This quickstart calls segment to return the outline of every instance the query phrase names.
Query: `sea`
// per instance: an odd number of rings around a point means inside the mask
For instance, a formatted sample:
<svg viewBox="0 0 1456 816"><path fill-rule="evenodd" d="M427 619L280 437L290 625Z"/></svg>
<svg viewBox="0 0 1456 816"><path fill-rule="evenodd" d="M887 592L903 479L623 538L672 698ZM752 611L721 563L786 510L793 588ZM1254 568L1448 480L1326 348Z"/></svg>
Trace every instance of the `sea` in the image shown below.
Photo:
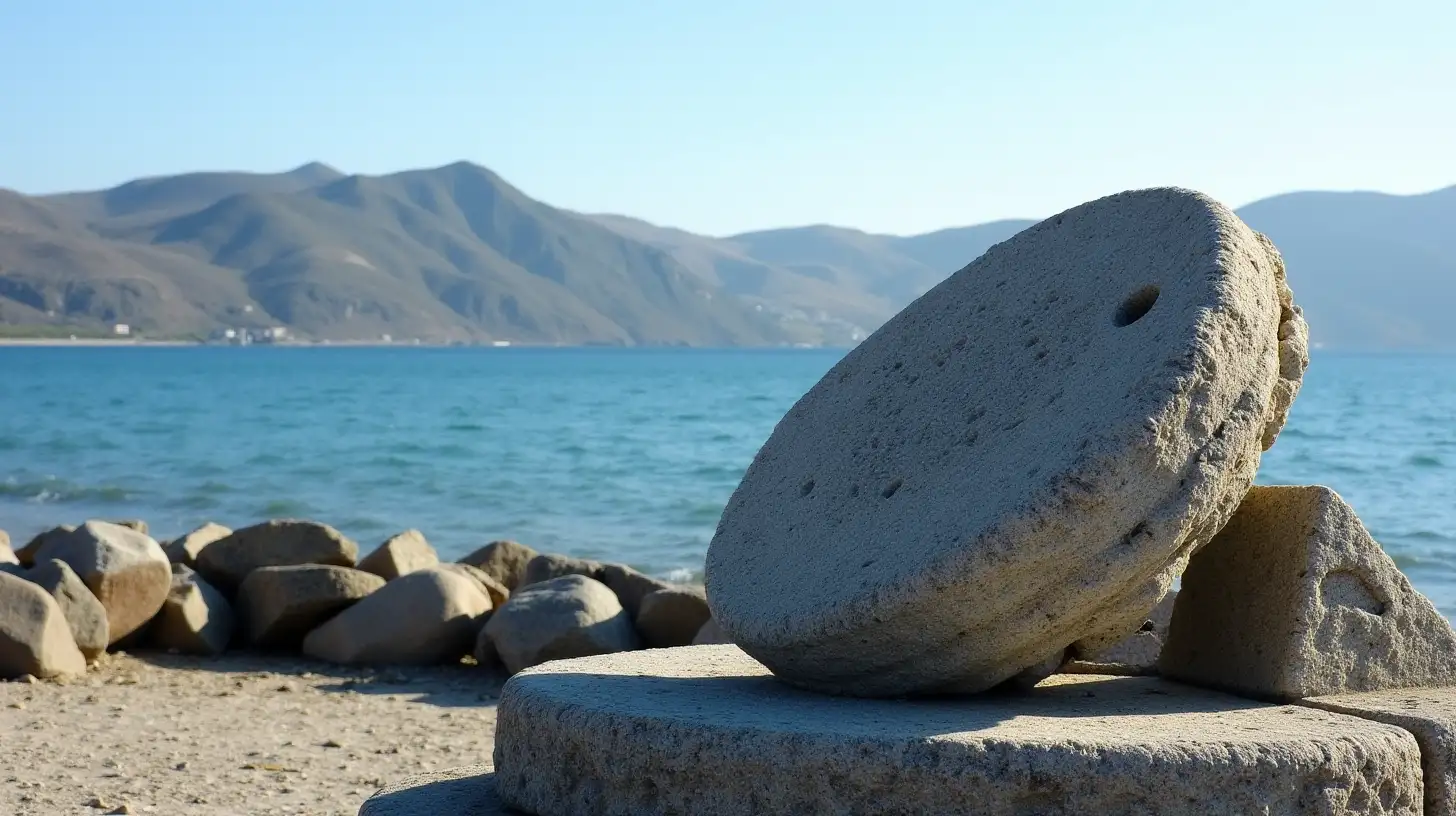
<svg viewBox="0 0 1456 816"><path fill-rule="evenodd" d="M45 528L92 518L143 518L162 541L212 520L235 528L278 516L324 520L369 548L403 529L418 528L445 558L457 557L493 539L512 538L541 550L620 561L668 578L698 575L719 515L749 462L786 410L844 354L834 350L660 350L512 348L106 347L0 347L0 525L18 545ZM1343 495L1410 578L1449 617L1456 617L1456 355L1341 354L1316 350L1287 427L1262 462L1259 483L1324 483Z"/></svg>

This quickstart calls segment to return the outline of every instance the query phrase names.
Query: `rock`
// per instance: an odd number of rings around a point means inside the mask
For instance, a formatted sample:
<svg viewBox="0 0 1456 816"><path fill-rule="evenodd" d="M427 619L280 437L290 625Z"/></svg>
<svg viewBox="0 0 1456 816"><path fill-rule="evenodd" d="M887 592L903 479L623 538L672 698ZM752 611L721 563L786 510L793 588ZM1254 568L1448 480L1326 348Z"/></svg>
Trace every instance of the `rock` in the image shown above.
<svg viewBox="0 0 1456 816"><path fill-rule="evenodd" d="M691 645L713 645L732 644L731 640L714 619L710 618L699 630L693 640Z"/></svg>
<svg viewBox="0 0 1456 816"><path fill-rule="evenodd" d="M674 588L674 584L648 576L628 566L608 563L602 566L600 580L614 591L629 616L635 618L645 597L649 594L660 590Z"/></svg>
<svg viewBox="0 0 1456 816"><path fill-rule="evenodd" d="M27 579L49 593L56 602L67 622L75 643L88 663L93 662L104 653L110 642L108 616L105 607L85 583L65 561L51 559L37 565L25 575Z"/></svg>
<svg viewBox="0 0 1456 816"><path fill-rule="evenodd" d="M1287 700L1341 693L1456 684L1456 633L1427 598L1419 593L1368 533L1352 509L1333 491L1323 486L1258 486L1251 489L1229 524L1188 564L1159 663L1159 673L1170 678L1265 699Z"/></svg>
<svg viewBox="0 0 1456 816"><path fill-rule="evenodd" d="M495 775L487 765L474 765L443 771L429 772L410 777L399 783L385 787L366 800L359 812L359 816L486 816L516 816L519 812L508 809L495 792Z"/></svg>
<svg viewBox="0 0 1456 816"><path fill-rule="evenodd" d="M642 600L640 608L635 618L635 626L644 644L651 648L661 648L691 645L698 633L711 617L704 592L700 587L682 586L661 589L648 594Z"/></svg>
<svg viewBox="0 0 1456 816"><path fill-rule="evenodd" d="M358 568L377 575L388 581L407 573L439 564L437 553L419 530L411 529L390 538L359 562Z"/></svg>
<svg viewBox="0 0 1456 816"><path fill-rule="evenodd" d="M511 591L521 585L525 576L527 564L539 554L534 549L511 540L497 540L490 543L459 560L459 563L469 564L485 571Z"/></svg>
<svg viewBox="0 0 1456 816"><path fill-rule="evenodd" d="M274 520L242 529L205 547L198 557L196 568L210 582L226 593L234 592L249 572L262 567L314 564L354 567L358 556L357 544L326 524L294 520Z"/></svg>
<svg viewBox="0 0 1456 816"><path fill-rule="evenodd" d="M543 554L535 557L529 561L517 586L512 588L513 591L527 585L546 581L568 575L581 575L601 581L604 566L601 562L552 554Z"/></svg>
<svg viewBox="0 0 1456 816"><path fill-rule="evenodd" d="M577 813L581 803L649 803L653 813L732 814L862 813L1111 814L1418 814L1421 800L1420 754L1412 735L1389 725L1296 706L1268 705L1152 678L1059 675L1024 693L923 700L862 700L809 693L788 687L732 645L633 652L552 663L519 673L504 687L497 709L494 764L498 794L511 806L532 813Z"/></svg>
<svg viewBox="0 0 1456 816"><path fill-rule="evenodd" d="M171 586L167 600L147 633L153 646L162 649L172 649L184 654L207 656L217 656L226 651L236 630L236 617L230 603L221 593L185 564L174 564Z"/></svg>
<svg viewBox="0 0 1456 816"><path fill-rule="evenodd" d="M12 549L9 536L4 530L0 530L0 564L7 564L20 565L19 560Z"/></svg>
<svg viewBox="0 0 1456 816"><path fill-rule="evenodd" d="M12 574L0 572L0 677L10 679L30 675L42 678L83 674L86 669L86 661L76 644L63 612L52 596L39 586Z"/></svg>
<svg viewBox="0 0 1456 816"><path fill-rule="evenodd" d="M413 572L392 581L311 632L302 643L305 655L337 663L424 664L456 661L471 650L482 618L491 608L490 599L475 581L456 571L435 567Z"/></svg>
<svg viewBox="0 0 1456 816"><path fill-rule="evenodd" d="M203 525L165 545L164 550L172 563L181 564L195 569L198 555L207 546L234 533L230 528L211 522Z"/></svg>
<svg viewBox="0 0 1456 816"><path fill-rule="evenodd" d="M790 683L827 692L871 696L984 691L1071 647L1094 653L1138 626L1195 552L1223 525L1248 487L1303 375L1305 326L1286 284L1279 252L1222 205L1190 190L1154 189L1112 195L1053 216L995 247L912 303L842 359L779 422L728 503L707 553L706 580L714 615L733 640Z"/></svg>
<svg viewBox="0 0 1456 816"><path fill-rule="evenodd" d="M238 591L238 607L244 619L249 642L255 646L269 648L297 648L307 634L337 614L380 589L386 582L380 576L349 567L310 564L304 565L258 568L249 573Z"/></svg>
<svg viewBox="0 0 1456 816"><path fill-rule="evenodd" d="M1117 643L1096 653L1080 655L1059 668L1062 672L1128 675L1156 674L1158 661L1167 633L1178 591L1170 591L1154 608L1140 627Z"/></svg>
<svg viewBox="0 0 1456 816"><path fill-rule="evenodd" d="M32 567L36 562L35 555L46 543L54 538L64 537L77 529L75 525L62 525L42 532L33 537L26 545L14 551L19 563L26 567Z"/></svg>
<svg viewBox="0 0 1456 816"><path fill-rule="evenodd" d="M484 628L507 670L513 673L547 661L638 649L638 639L631 620L615 594L601 582L579 575L567 575L522 587L513 594L509 601L493 613Z"/></svg>
<svg viewBox="0 0 1456 816"><path fill-rule="evenodd" d="M38 563L53 559L65 561L84 582L106 610L109 628L109 644L114 644L139 630L160 610L170 589L171 579L170 564L159 544L144 533L103 521L88 521L74 531L49 538L34 556Z"/></svg>
<svg viewBox="0 0 1456 816"><path fill-rule="evenodd" d="M149 526L144 520L134 519L124 519L122 520L109 520L110 523L136 531L145 535L149 535Z"/></svg>
<svg viewBox="0 0 1456 816"><path fill-rule="evenodd" d="M500 656L486 627L490 617L494 615L493 611L482 618L482 623L476 637L474 648L472 654L478 666L485 668L494 668L502 666Z"/></svg>
<svg viewBox="0 0 1456 816"><path fill-rule="evenodd" d="M505 586L485 571L467 564L459 563L439 564L440 568L466 576L476 583L491 598L492 608L496 608L505 603L511 593Z"/></svg>

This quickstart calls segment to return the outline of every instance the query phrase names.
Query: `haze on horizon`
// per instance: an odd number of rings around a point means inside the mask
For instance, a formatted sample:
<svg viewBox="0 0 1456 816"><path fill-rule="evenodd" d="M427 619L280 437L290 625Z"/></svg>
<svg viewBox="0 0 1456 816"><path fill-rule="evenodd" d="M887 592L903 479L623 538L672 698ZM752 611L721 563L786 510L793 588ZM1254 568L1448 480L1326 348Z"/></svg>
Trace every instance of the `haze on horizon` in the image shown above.
<svg viewBox="0 0 1456 816"><path fill-rule="evenodd" d="M1196 187L1236 206L1272 194L1301 189L1363 189L1415 194L1456 183L1456 88L1455 3L1415 0L1370 5L1346 0L1177 4L1132 0L1111 11L1065 0L1035 5L914 0L893 5L828 0L602 4L580 0L514 4L427 0L407 5L371 0L199 5L181 0L57 0L0 8L0 185L31 194L111 186L133 178L198 170L277 171L318 159L346 172L381 173L469 160L489 167L538 199L578 211L619 213L712 235L820 222L900 235L1012 217L1039 217L1116 190L1164 184Z"/></svg>

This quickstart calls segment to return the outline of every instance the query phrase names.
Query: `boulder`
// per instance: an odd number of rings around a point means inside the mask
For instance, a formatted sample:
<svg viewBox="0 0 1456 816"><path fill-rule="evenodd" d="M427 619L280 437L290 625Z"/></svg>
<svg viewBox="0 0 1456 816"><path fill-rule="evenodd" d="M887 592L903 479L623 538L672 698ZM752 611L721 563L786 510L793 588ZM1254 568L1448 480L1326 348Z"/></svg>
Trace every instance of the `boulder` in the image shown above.
<svg viewBox="0 0 1456 816"><path fill-rule="evenodd" d="M494 762L497 792L510 807L532 814L667 812L700 816L819 814L960 814L1224 816L1318 814L1414 816L1422 811L1421 751L1412 735L1395 726L1296 706L1269 705L1150 677L1056 676L1023 693L973 695L947 699L852 699L790 689L732 645L642 651L554 662L517 674L504 686L497 708Z"/></svg>
<svg viewBox="0 0 1456 816"><path fill-rule="evenodd" d="M493 611L483 617L480 628L477 634L472 654L478 666L485 668L496 668L501 666L500 656L486 628L490 617L495 613Z"/></svg>
<svg viewBox="0 0 1456 816"><path fill-rule="evenodd" d="M76 644L65 616L53 597L42 588L22 578L6 572L0 572L0 678L13 679L29 674L41 678L83 674L86 669L86 660Z"/></svg>
<svg viewBox="0 0 1456 816"><path fill-rule="evenodd" d="M19 560L12 549L9 536L4 530L0 530L0 564L8 564L19 565Z"/></svg>
<svg viewBox="0 0 1456 816"><path fill-rule="evenodd" d="M190 655L213 656L222 654L230 646L236 627L236 617L228 599L185 564L174 564L171 587L167 599L147 634L155 647Z"/></svg>
<svg viewBox="0 0 1456 816"><path fill-rule="evenodd" d="M440 563L436 552L419 530L411 529L390 538L359 562L358 568L377 575L388 581L405 574Z"/></svg>
<svg viewBox="0 0 1456 816"><path fill-rule="evenodd" d="M596 561L553 554L542 554L534 557L528 562L520 580L512 592L524 586L568 575L580 575L600 580L605 565Z"/></svg>
<svg viewBox="0 0 1456 816"><path fill-rule="evenodd" d="M108 617L105 607L85 583L65 561L51 559L37 565L25 575L26 579L39 586L54 598L66 619L75 643L89 664L105 652L110 642Z"/></svg>
<svg viewBox="0 0 1456 816"><path fill-rule="evenodd" d="M136 519L124 519L120 520L109 520L112 524L136 531L145 535L149 535L150 530L148 524L144 520Z"/></svg>
<svg viewBox="0 0 1456 816"><path fill-rule="evenodd" d="M1139 628L1108 648L1089 654L1079 654L1060 668L1063 672L1080 673L1131 675L1156 674L1159 656L1166 637L1177 595L1177 591L1171 591L1153 609Z"/></svg>
<svg viewBox="0 0 1456 816"><path fill-rule="evenodd" d="M638 649L639 642L631 620L615 594L601 582L579 575L567 575L523 587L513 593L508 602L493 613L484 628L507 670L512 673L547 661Z"/></svg>
<svg viewBox="0 0 1456 816"><path fill-rule="evenodd" d="M475 581L456 571L434 566L399 577L312 631L303 642L303 652L313 658L348 664L427 664L457 661L471 650L483 616L491 610L491 600Z"/></svg>
<svg viewBox="0 0 1456 816"><path fill-rule="evenodd" d="M469 564L485 571L511 591L521 585L525 576L527 564L539 554L534 549L511 540L500 540L491 542L459 560L459 563Z"/></svg>
<svg viewBox="0 0 1456 816"><path fill-rule="evenodd" d="M205 547L198 556L196 568L207 580L226 593L235 592L250 572L261 567L288 566L311 564L354 567L358 556L358 545L327 524L295 520L274 520L239 530Z"/></svg>
<svg viewBox="0 0 1456 816"><path fill-rule="evenodd" d="M64 537L77 529L75 525L62 525L42 532L33 537L27 544L14 551L19 563L23 566L28 567L32 566L36 563L35 554L49 541L55 538Z"/></svg>
<svg viewBox="0 0 1456 816"><path fill-rule="evenodd" d="M691 645L713 645L732 644L731 640L714 619L710 618L699 630L696 634Z"/></svg>
<svg viewBox="0 0 1456 816"><path fill-rule="evenodd" d="M1456 632L1428 599L1415 590L1337 493L1323 486L1260 486L1252 488L1229 524L1191 560L1183 579L1159 663L1159 673L1169 678L1265 699L1288 700L1342 693L1456 684Z"/></svg>
<svg viewBox="0 0 1456 816"><path fill-rule="evenodd" d="M203 525L165 545L164 550L172 564L181 564L195 569L197 558L201 551L207 546L232 534L232 529L212 522L208 522Z"/></svg>
<svg viewBox="0 0 1456 816"><path fill-rule="evenodd" d="M458 573L467 577L478 584L481 589L491 598L492 608L496 608L505 603L510 594L509 590L500 582L483 570L464 563L448 563L437 565L442 569Z"/></svg>
<svg viewBox="0 0 1456 816"><path fill-rule="evenodd" d="M105 608L109 627L109 644L114 644L139 630L159 611L169 592L171 581L170 564L159 544L144 533L103 521L88 521L72 532L50 538L34 555L38 564L53 559L64 561L81 579Z"/></svg>
<svg viewBox="0 0 1456 816"><path fill-rule="evenodd" d="M651 648L662 648L692 645L699 632L711 618L705 594L701 587L687 586L678 586L658 590L648 594L643 598L635 620L635 626L644 644Z"/></svg>
<svg viewBox="0 0 1456 816"><path fill-rule="evenodd" d="M629 616L635 618L645 597L653 592L678 586L668 582L646 575L627 565L607 563L602 566L600 580L614 592Z"/></svg>
<svg viewBox="0 0 1456 816"><path fill-rule="evenodd" d="M1189 558L1223 526L1252 482L1263 450L1275 437L1303 375L1306 331L1275 247L1221 204L1190 190L1154 189L1121 193L1062 212L1002 242L909 305L836 364L778 423L727 504L706 557L706 582L714 617L740 646L791 684L827 692L867 696L982 691L1040 665L1057 665L1068 647L1094 653L1134 630L1171 586Z"/></svg>
<svg viewBox="0 0 1456 816"><path fill-rule="evenodd" d="M386 582L380 576L349 567L310 564L302 565L258 568L249 573L238 591L238 608L245 622L248 640L252 645L267 648L297 648L307 634L330 618L380 589Z"/></svg>

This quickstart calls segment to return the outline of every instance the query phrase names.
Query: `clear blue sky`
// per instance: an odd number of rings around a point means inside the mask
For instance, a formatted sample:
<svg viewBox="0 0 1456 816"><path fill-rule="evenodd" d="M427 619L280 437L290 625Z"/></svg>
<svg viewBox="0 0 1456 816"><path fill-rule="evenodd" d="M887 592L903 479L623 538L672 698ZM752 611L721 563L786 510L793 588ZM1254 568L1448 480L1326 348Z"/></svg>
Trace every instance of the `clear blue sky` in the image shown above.
<svg viewBox="0 0 1456 816"><path fill-rule="evenodd" d="M1297 0L1254 2L1044 0L1037 2L798 0L454 0L249 0L0 0L0 185L31 193L109 186L137 176L203 169L282 170L317 158L348 172L379 173L468 159L490 167L534 197L575 210L620 212L712 234L823 222L902 234L1014 216L1044 216L1092 197L1132 187L1171 183L1201 189L1233 205L1293 189L1374 189L1409 194L1456 183L1456 1Z"/></svg>

